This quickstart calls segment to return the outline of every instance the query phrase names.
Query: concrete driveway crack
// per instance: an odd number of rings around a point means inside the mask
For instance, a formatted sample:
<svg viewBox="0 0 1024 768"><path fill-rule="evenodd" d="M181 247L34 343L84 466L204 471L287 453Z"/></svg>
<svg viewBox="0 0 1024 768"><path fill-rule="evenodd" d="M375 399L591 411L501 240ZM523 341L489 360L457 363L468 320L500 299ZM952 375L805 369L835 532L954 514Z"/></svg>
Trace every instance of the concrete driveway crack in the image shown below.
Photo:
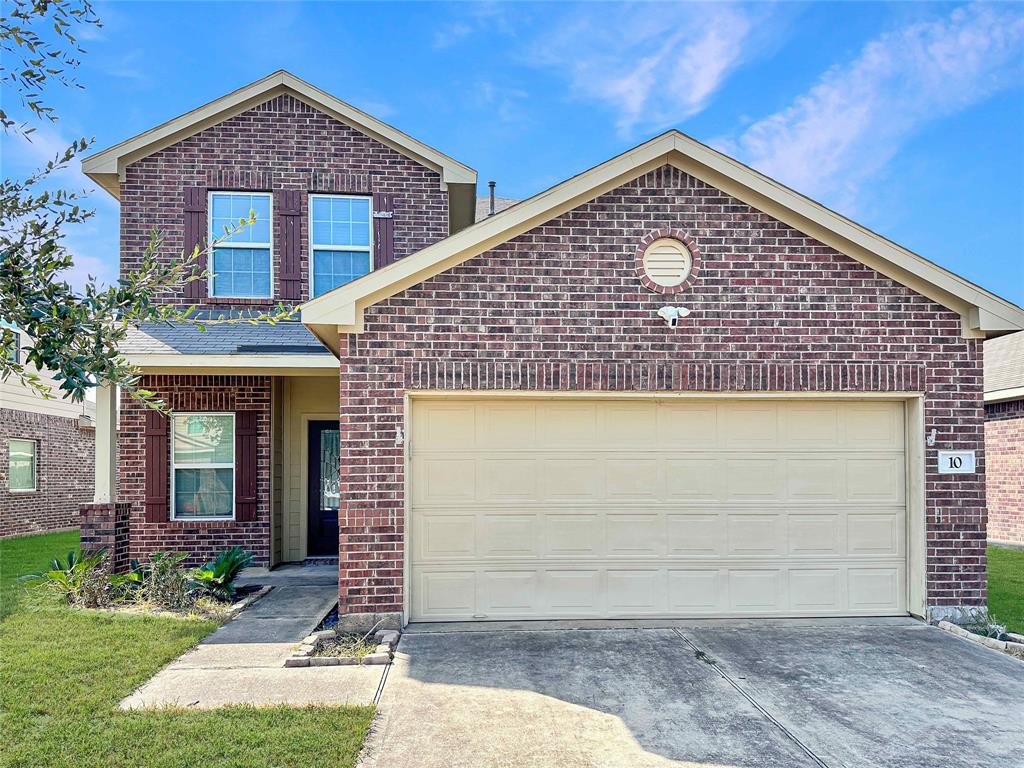
<svg viewBox="0 0 1024 768"><path fill-rule="evenodd" d="M777 719L735 680L729 675L715 659L689 639L677 627L671 630L688 646L692 649L697 659L709 665L732 687L744 698L764 717L777 728L815 763L820 768L832 768L827 763Z"/></svg>

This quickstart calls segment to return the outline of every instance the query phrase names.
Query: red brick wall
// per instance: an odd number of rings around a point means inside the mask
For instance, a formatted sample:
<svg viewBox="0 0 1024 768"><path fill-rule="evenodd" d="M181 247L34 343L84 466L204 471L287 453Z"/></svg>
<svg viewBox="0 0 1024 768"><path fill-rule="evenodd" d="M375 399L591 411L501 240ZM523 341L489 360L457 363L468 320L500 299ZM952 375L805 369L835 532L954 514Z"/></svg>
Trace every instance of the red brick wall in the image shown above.
<svg viewBox="0 0 1024 768"><path fill-rule="evenodd" d="M404 501L403 449L395 444L396 429L403 421L403 393L409 389L792 391L913 391L926 393L926 427L937 429L938 445L927 452L927 555L928 603L932 606L980 605L985 603L985 508L981 341L962 339L960 317L863 265L675 169L663 168L602 196L499 247L366 310L364 333L343 340L340 376L343 486L340 595L344 609L355 614L401 611ZM650 232L665 227L690 233L701 252L700 276L681 293L664 295L642 288L633 265L638 242ZM936 474L936 449L975 449L980 462L977 476ZM694 313L672 331L654 313L666 303L690 306Z"/></svg>
<svg viewBox="0 0 1024 768"><path fill-rule="evenodd" d="M200 185L212 190L271 191L281 189L298 189L312 192L362 194L381 192L394 194L395 256L400 258L448 236L448 196L440 187L439 174L346 125L289 96L279 96L127 166L121 188L121 274L138 267L152 227L157 227L166 238L164 251L168 259L180 255L183 247L183 187ZM308 199L304 199L301 221L303 301L308 297ZM274 295L280 296L280 233L274 221ZM216 308L253 301L219 299L198 306ZM179 293L166 299L187 304Z"/></svg>
<svg viewBox="0 0 1024 768"><path fill-rule="evenodd" d="M119 502L131 504L129 556L136 560L156 551L190 552L189 564L199 564L220 550L233 546L244 547L255 555L254 565L265 566L269 564L270 532L270 423L271 379L264 376L158 376L144 376L140 386L155 392L175 411L184 412L258 410L258 499L256 520L247 522L170 520L162 523L146 523L144 517L145 483L145 453L144 440L145 408L126 396L122 397L119 440Z"/></svg>
<svg viewBox="0 0 1024 768"><path fill-rule="evenodd" d="M79 505L93 499L95 430L79 428L77 419L8 409L0 409L0 538L10 536L78 527ZM8 444L10 439L28 439L37 441L37 491L26 493L10 493L8 480L9 464Z"/></svg>
<svg viewBox="0 0 1024 768"><path fill-rule="evenodd" d="M1024 545L1024 400L985 405L985 435L987 462L986 484L988 508L988 539L994 542L1018 545Z"/></svg>

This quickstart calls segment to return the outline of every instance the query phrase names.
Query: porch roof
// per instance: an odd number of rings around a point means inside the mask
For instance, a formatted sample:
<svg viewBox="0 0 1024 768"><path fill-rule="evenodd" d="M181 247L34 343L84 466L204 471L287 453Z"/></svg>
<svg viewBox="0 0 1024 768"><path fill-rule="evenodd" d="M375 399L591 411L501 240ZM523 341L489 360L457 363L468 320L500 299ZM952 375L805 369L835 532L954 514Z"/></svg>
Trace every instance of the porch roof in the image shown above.
<svg viewBox="0 0 1024 768"><path fill-rule="evenodd" d="M148 323L132 329L120 347L125 356L162 354L233 355L273 354L300 355L331 355L330 351L303 325L296 321L284 321L272 325L268 322L206 325L202 331L192 322ZM209 319L201 316L196 320Z"/></svg>

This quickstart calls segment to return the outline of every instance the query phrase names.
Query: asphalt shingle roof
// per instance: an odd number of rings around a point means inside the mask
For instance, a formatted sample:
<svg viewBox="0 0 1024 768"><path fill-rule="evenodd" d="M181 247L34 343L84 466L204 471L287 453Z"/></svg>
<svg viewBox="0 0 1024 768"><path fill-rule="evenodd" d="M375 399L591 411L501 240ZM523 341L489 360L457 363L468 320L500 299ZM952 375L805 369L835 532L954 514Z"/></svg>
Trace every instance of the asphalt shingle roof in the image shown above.
<svg viewBox="0 0 1024 768"><path fill-rule="evenodd" d="M475 221L479 222L488 217L489 213L489 196L478 196L476 202L476 216ZM495 197L495 213L500 212L521 201L516 199L501 197Z"/></svg>
<svg viewBox="0 0 1024 768"><path fill-rule="evenodd" d="M244 354L331 354L300 322L285 321L272 325L264 321L255 325L247 323L207 325L205 331L198 330L194 323L146 324L131 330L119 349L126 354L198 354L221 355Z"/></svg>
<svg viewBox="0 0 1024 768"><path fill-rule="evenodd" d="M988 392L1024 387L1024 330L1012 334L988 340L984 345L984 390Z"/></svg>

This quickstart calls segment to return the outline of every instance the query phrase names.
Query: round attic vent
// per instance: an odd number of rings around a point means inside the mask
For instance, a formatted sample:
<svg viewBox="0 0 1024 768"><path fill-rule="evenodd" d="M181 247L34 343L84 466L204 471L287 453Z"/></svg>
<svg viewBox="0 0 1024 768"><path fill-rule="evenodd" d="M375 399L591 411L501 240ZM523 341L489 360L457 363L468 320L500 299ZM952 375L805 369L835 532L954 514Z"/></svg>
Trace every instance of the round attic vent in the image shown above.
<svg viewBox="0 0 1024 768"><path fill-rule="evenodd" d="M683 284L689 276L693 266L693 255L684 243L672 237L662 237L651 242L644 250L642 260L643 272L652 283L663 288L674 288Z"/></svg>

